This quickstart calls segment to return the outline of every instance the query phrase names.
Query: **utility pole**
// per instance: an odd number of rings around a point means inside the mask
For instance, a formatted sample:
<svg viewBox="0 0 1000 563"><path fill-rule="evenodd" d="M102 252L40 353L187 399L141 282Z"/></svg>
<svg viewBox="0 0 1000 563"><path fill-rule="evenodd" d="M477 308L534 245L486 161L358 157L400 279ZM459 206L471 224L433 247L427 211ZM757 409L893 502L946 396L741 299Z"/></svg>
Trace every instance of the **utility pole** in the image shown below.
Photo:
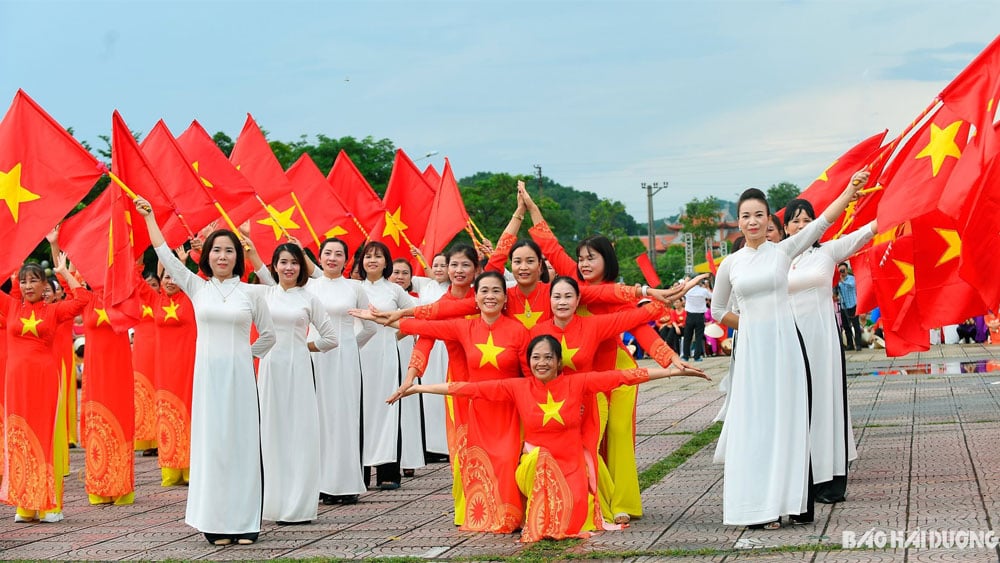
<svg viewBox="0 0 1000 563"><path fill-rule="evenodd" d="M542 178L543 180L542 171L542 167L536 164L532 166L536 169L538 182L538 197L540 202L542 195L543 191Z"/></svg>
<svg viewBox="0 0 1000 563"><path fill-rule="evenodd" d="M661 186L659 182L655 182L650 184L645 183L641 183L641 187L647 191L648 230L648 235L649 245L648 252L651 263L655 266L656 261L655 238L655 232L653 214L653 196L661 190L667 188L668 182L664 181Z"/></svg>

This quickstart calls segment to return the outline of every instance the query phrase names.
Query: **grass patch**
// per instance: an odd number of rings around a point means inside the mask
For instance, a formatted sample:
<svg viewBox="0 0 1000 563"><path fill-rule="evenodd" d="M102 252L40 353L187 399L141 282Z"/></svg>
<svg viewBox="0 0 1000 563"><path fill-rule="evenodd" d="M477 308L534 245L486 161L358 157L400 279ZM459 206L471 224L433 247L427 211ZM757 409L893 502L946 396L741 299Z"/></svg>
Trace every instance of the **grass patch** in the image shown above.
<svg viewBox="0 0 1000 563"><path fill-rule="evenodd" d="M723 422L719 421L696 434L679 448L644 471L639 474L640 490L644 490L663 479L668 474L704 447L717 439L721 432Z"/></svg>

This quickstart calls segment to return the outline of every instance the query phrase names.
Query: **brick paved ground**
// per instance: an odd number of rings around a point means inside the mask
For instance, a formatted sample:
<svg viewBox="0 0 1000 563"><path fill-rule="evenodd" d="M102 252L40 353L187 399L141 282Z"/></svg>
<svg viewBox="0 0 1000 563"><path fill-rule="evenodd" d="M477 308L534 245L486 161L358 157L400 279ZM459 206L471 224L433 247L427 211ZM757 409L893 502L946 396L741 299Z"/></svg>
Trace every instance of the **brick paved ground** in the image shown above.
<svg viewBox="0 0 1000 563"><path fill-rule="evenodd" d="M213 547L183 522L186 488L160 488L155 458L136 457L137 494L134 506L88 506L80 478L82 451L72 450L73 475L67 481L66 520L57 524L14 524L12 509L0 521L0 557L9 559L104 560L327 558L353 559L408 556L442 560L463 557L486 560L515 555L558 558L564 555L616 561L659 561L669 556L691 561L756 560L765 561L998 561L997 549L866 549L847 551L839 549L844 531L861 535L870 530L991 530L1000 516L1000 383L1000 361L1000 350L979 345L936 346L929 352L891 360L878 351L849 353L849 392L860 457L851 468L848 501L835 506L818 505L815 524L772 531L753 531L721 525L722 467L711 463L714 442L643 493L645 515L625 531L605 533L585 541L525 547L515 537L460 532L451 524L450 477L444 464L430 465L394 492L369 492L356 506L320 507L320 517L310 525L285 527L266 522L259 542L252 546ZM667 380L645 386L640 393L637 458L642 471L709 426L723 399L714 384L692 380ZM717 382L725 372L728 359L708 358L703 365ZM780 552L749 548L785 546Z"/></svg>

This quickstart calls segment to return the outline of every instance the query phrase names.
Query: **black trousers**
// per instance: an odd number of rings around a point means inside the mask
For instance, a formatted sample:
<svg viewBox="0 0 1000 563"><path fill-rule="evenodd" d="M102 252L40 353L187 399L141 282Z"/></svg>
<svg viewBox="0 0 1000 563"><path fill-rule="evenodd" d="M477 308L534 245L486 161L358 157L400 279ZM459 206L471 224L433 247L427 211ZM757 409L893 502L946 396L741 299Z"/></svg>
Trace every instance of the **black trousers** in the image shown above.
<svg viewBox="0 0 1000 563"><path fill-rule="evenodd" d="M862 333L859 318L856 314L856 307L846 308L841 307L841 315L842 323L846 338L846 344L847 348L852 348L856 350L861 349L863 345L862 338Z"/></svg>
<svg viewBox="0 0 1000 563"><path fill-rule="evenodd" d="M705 345L704 335L705 325L705 314L687 312L683 336L683 349L679 351L682 358L687 359L691 356L691 348L694 347L693 357L698 360L703 356Z"/></svg>

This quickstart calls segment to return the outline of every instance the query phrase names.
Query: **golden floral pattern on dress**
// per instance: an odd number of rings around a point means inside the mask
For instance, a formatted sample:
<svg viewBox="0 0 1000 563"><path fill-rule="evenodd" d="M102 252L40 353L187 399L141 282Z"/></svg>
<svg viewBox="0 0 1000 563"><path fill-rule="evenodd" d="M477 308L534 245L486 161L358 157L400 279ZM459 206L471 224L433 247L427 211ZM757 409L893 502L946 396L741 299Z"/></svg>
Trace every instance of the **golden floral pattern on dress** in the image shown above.
<svg viewBox="0 0 1000 563"><path fill-rule="evenodd" d="M156 424L155 393L154 386L147 376L141 372L134 370L134 404L135 410L134 421L135 429L134 440L154 440L156 436Z"/></svg>
<svg viewBox="0 0 1000 563"><path fill-rule="evenodd" d="M571 490L555 459L548 450L539 447L535 469L535 475L526 512L526 517L521 538L521 542L534 542L545 538L562 539L579 535L578 531L567 530L572 519L574 503L578 499L573 499ZM579 499L581 503L587 499Z"/></svg>
<svg viewBox="0 0 1000 563"><path fill-rule="evenodd" d="M88 494L110 497L118 497L134 491L134 464L132 444L125 439L125 435L120 423L109 409L96 401L88 401L85 405L87 431L85 436L86 468L86 490Z"/></svg>
<svg viewBox="0 0 1000 563"><path fill-rule="evenodd" d="M165 390L161 390L156 393L158 455L160 467L182 469L190 466L190 415L186 404L174 394Z"/></svg>
<svg viewBox="0 0 1000 563"><path fill-rule="evenodd" d="M47 460L45 448L25 418L15 414L8 414L6 427L7 449L7 473L4 478L5 489L0 492L0 496L9 504L35 510L47 510L55 507L54 474L52 464Z"/></svg>
<svg viewBox="0 0 1000 563"><path fill-rule="evenodd" d="M0 476L3 476L5 465L5 445L6 441L5 436L6 436L5 432L4 417L5 409L4 404L0 401ZM2 393L0 393L0 399L2 399ZM0 337L5 337L2 333ZM1 386L4 382L0 382Z"/></svg>
<svg viewBox="0 0 1000 563"><path fill-rule="evenodd" d="M520 527L523 516L520 509L504 503L497 486L498 481L490 459L486 451L478 446L469 446L467 440L467 428L463 425L459 430L459 452L462 486L466 501L466 517L462 530L501 533L509 533Z"/></svg>

